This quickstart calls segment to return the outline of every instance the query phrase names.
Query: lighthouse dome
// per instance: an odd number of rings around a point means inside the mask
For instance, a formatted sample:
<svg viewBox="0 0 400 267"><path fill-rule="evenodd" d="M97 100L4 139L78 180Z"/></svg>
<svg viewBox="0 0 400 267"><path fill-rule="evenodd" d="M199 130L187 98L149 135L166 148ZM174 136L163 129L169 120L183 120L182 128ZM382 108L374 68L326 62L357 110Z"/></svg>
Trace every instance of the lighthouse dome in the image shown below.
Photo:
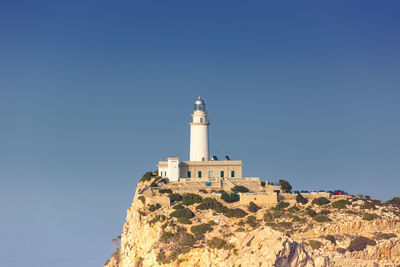
<svg viewBox="0 0 400 267"><path fill-rule="evenodd" d="M196 100L194 104L194 110L201 110L205 111L205 103L203 99L199 96Z"/></svg>

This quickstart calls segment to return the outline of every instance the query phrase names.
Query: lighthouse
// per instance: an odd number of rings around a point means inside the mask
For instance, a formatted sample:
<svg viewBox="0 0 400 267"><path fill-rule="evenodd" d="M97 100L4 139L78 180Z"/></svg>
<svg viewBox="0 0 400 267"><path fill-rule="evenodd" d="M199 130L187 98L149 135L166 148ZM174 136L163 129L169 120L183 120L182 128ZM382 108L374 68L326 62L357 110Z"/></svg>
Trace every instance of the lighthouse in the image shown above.
<svg viewBox="0 0 400 267"><path fill-rule="evenodd" d="M208 127L210 122L207 119L207 113L205 109L205 103L203 99L199 96L194 104L194 110L191 114L192 118L190 122L190 161L209 161L209 150Z"/></svg>

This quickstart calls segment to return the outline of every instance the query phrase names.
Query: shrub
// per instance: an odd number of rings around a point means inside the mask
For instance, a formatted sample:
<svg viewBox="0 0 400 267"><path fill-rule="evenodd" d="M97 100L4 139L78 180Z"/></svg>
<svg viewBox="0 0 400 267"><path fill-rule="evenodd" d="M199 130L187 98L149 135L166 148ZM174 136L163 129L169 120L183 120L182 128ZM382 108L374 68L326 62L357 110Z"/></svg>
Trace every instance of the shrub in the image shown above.
<svg viewBox="0 0 400 267"><path fill-rule="evenodd" d="M184 217L180 217L179 219L178 217L178 222L184 224L192 224L192 223L189 219Z"/></svg>
<svg viewBox="0 0 400 267"><path fill-rule="evenodd" d="M323 197L320 197L315 199L312 202L313 205L320 205L318 206L324 205L330 203L330 202L327 198Z"/></svg>
<svg viewBox="0 0 400 267"><path fill-rule="evenodd" d="M304 205L308 203L307 197L306 199L302 194L298 193L296 196L296 202L300 204L303 204Z"/></svg>
<svg viewBox="0 0 400 267"><path fill-rule="evenodd" d="M318 222L328 222L332 221L331 219L323 215L318 215L313 218L313 219Z"/></svg>
<svg viewBox="0 0 400 267"><path fill-rule="evenodd" d="M393 233L375 233L374 236L375 239L380 240L393 238L398 236L397 235Z"/></svg>
<svg viewBox="0 0 400 267"><path fill-rule="evenodd" d="M145 200L146 200L144 196L139 196L138 199L141 200L142 203L145 204Z"/></svg>
<svg viewBox="0 0 400 267"><path fill-rule="evenodd" d="M246 216L248 212L242 211L244 210L238 208L234 209L230 209L221 204L220 202L215 199L211 198L206 198L202 201L204 202L200 204L195 208L198 210L205 210L210 209L216 211L217 213L221 213L228 217L232 217L241 218Z"/></svg>
<svg viewBox="0 0 400 267"><path fill-rule="evenodd" d="M211 248L221 249L225 247L224 246L228 243L226 241L222 239L217 237L213 237L211 240L207 240L206 244Z"/></svg>
<svg viewBox="0 0 400 267"><path fill-rule="evenodd" d="M367 200L365 201L364 201L362 205L361 204L360 209L370 209L375 210L376 208L376 206L374 202Z"/></svg>
<svg viewBox="0 0 400 267"><path fill-rule="evenodd" d="M195 204L196 203L201 203L203 199L202 198L201 196L193 193L187 193L182 195L182 201L183 205L187 205L186 206Z"/></svg>
<svg viewBox="0 0 400 267"><path fill-rule="evenodd" d="M322 215L326 215L331 214L331 211L329 210L323 209L325 210L322 210L317 214Z"/></svg>
<svg viewBox="0 0 400 267"><path fill-rule="evenodd" d="M248 208L249 211L252 212L256 212L261 209L260 207L253 202L250 202Z"/></svg>
<svg viewBox="0 0 400 267"><path fill-rule="evenodd" d="M161 222L166 220L166 216L164 215L156 215L153 219L149 221L149 224L152 225L155 223L160 221Z"/></svg>
<svg viewBox="0 0 400 267"><path fill-rule="evenodd" d="M220 203L220 202L213 198L205 198L202 203L197 206L196 209L199 210L205 210L210 209L215 211L219 213L222 213L228 207L226 207Z"/></svg>
<svg viewBox="0 0 400 267"><path fill-rule="evenodd" d="M203 236L205 233L210 232L214 229L208 224L204 223L197 225L191 227L191 232L196 236Z"/></svg>
<svg viewBox="0 0 400 267"><path fill-rule="evenodd" d="M279 181L279 185L280 185L282 190L286 190L291 191L292 189L292 187L288 181L281 179Z"/></svg>
<svg viewBox="0 0 400 267"><path fill-rule="evenodd" d="M184 209L185 207L181 204L180 203L175 205L174 204L173 209L177 210L180 209Z"/></svg>
<svg viewBox="0 0 400 267"><path fill-rule="evenodd" d="M346 249L342 248L337 248L336 251L341 254L344 254L346 251Z"/></svg>
<svg viewBox="0 0 400 267"><path fill-rule="evenodd" d="M306 214L310 216L311 217L315 217L317 214L313 209L309 208L306 209Z"/></svg>
<svg viewBox="0 0 400 267"><path fill-rule="evenodd" d="M218 224L213 220L209 220L208 223L210 226L213 226Z"/></svg>
<svg viewBox="0 0 400 267"><path fill-rule="evenodd" d="M232 189L232 191L237 192L249 192L249 189L247 187L239 185L235 185Z"/></svg>
<svg viewBox="0 0 400 267"><path fill-rule="evenodd" d="M234 208L236 209L227 209L224 213L225 216L231 218L233 217L238 218L242 218L248 215L248 213L243 210L239 208Z"/></svg>
<svg viewBox="0 0 400 267"><path fill-rule="evenodd" d="M370 221L375 219L380 217L376 214L367 213L361 218L364 220Z"/></svg>
<svg viewBox="0 0 400 267"><path fill-rule="evenodd" d="M395 197L385 202L387 204L393 205L399 207L400 207L400 197Z"/></svg>
<svg viewBox="0 0 400 267"><path fill-rule="evenodd" d="M154 212L156 210L161 208L161 205L158 203L154 204L156 205L150 205L149 210L149 211Z"/></svg>
<svg viewBox="0 0 400 267"><path fill-rule="evenodd" d="M184 231L180 231L182 232L173 233L169 232L163 232L163 233L160 238L160 241L164 243L168 243L175 244L181 246L189 246L189 247L193 246L196 241L196 240L193 235L188 233Z"/></svg>
<svg viewBox="0 0 400 267"><path fill-rule="evenodd" d="M292 212L296 212L300 210L300 208L299 208L295 205L293 206L288 209L287 210L287 211Z"/></svg>
<svg viewBox="0 0 400 267"><path fill-rule="evenodd" d="M150 181L153 176L152 172L146 172L142 177L140 181L140 182L149 181Z"/></svg>
<svg viewBox="0 0 400 267"><path fill-rule="evenodd" d="M246 219L246 223L252 227L254 228L258 226L258 224L256 220L256 217L254 216L248 216Z"/></svg>
<svg viewBox="0 0 400 267"><path fill-rule="evenodd" d="M276 210L282 210L286 208L290 205L288 202L278 202L276 206L271 209Z"/></svg>
<svg viewBox="0 0 400 267"><path fill-rule="evenodd" d="M335 236L331 235L325 235L327 236L322 236L322 238L323 238L330 241L331 243L335 245L336 244L336 240Z"/></svg>
<svg viewBox="0 0 400 267"><path fill-rule="evenodd" d="M347 205L351 205L351 202L347 200L341 199L343 200L340 200L336 201L331 204L332 206L333 207L339 209L343 209L347 208Z"/></svg>
<svg viewBox="0 0 400 267"><path fill-rule="evenodd" d="M240 198L238 194L231 192L233 193L229 194L225 192L221 194L221 200L222 198L225 202L230 203L236 202L240 200Z"/></svg>
<svg viewBox="0 0 400 267"><path fill-rule="evenodd" d="M265 181L261 181L261 186L265 187L266 183Z"/></svg>
<svg viewBox="0 0 400 267"><path fill-rule="evenodd" d="M263 218L265 222L268 222L273 221L273 215L270 213L268 212L264 214Z"/></svg>
<svg viewBox="0 0 400 267"><path fill-rule="evenodd" d="M171 193L168 195L170 199L171 204L172 203L177 202L177 201L181 201L182 199L182 195L181 195L177 193Z"/></svg>
<svg viewBox="0 0 400 267"><path fill-rule="evenodd" d="M349 246L348 249L350 252L355 251L360 251L365 249L367 245L375 246L376 244L377 243L373 240L365 237L360 236L358 237L357 237L351 241Z"/></svg>
<svg viewBox="0 0 400 267"><path fill-rule="evenodd" d="M208 194L208 191L204 189L200 189L199 192L201 193Z"/></svg>
<svg viewBox="0 0 400 267"><path fill-rule="evenodd" d="M172 190L170 189L160 189L159 192L161 194L165 194L166 193L171 194L172 192Z"/></svg>
<svg viewBox="0 0 400 267"><path fill-rule="evenodd" d="M311 248L315 250L320 248L320 246L321 248L323 244L320 242L316 240L309 240L309 242L308 242L311 247Z"/></svg>
<svg viewBox="0 0 400 267"><path fill-rule="evenodd" d="M187 208L183 208L185 209L180 209L176 210L170 214L171 217L182 218L184 218L189 219L194 217L194 213L189 209Z"/></svg>

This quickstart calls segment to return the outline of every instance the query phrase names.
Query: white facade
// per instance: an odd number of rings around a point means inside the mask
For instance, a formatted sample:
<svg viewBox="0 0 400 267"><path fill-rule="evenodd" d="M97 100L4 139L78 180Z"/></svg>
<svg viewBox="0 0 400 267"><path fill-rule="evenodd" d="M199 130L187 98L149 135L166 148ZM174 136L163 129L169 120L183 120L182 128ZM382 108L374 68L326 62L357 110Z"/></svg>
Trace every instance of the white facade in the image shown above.
<svg viewBox="0 0 400 267"><path fill-rule="evenodd" d="M168 164L167 171L168 175L167 175L170 181L178 181L179 179L180 170L179 167L179 159L177 158L168 158Z"/></svg>
<svg viewBox="0 0 400 267"><path fill-rule="evenodd" d="M208 128L209 122L207 119L207 114L205 110L205 104L203 100L199 97L196 101L194 105L194 110L191 115L192 115L192 119L190 122L190 161L209 161L209 151Z"/></svg>

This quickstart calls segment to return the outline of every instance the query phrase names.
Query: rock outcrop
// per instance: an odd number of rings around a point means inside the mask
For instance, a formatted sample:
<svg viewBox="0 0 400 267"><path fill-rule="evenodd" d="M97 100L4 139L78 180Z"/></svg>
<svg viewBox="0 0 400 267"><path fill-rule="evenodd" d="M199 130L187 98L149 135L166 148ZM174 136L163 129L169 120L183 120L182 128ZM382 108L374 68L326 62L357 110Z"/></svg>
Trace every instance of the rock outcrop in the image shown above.
<svg viewBox="0 0 400 267"><path fill-rule="evenodd" d="M331 218L323 222L315 222L312 216L308 216L306 206L294 209L273 210L264 208L254 212L247 211L247 207L240 207L250 215L239 217L230 217L211 209L196 209L196 204L186 206L196 215L189 222L180 220L170 215L175 209L164 201L162 205L151 208L149 204L157 202L157 197L144 194L149 188L150 183L139 183L132 205L127 211L127 215L120 241L120 247L106 263L106 267L161 266L237 266L392 266L397 266L400 262L400 243L399 239L400 221L395 210L389 211L386 206L367 211L381 214L378 219L369 221L360 219L362 201L353 200L354 207L347 214L344 209L335 209L331 207L312 207L318 213ZM358 251L347 251L350 241L356 236L364 236L377 239L375 246L368 245L365 249ZM201 233L196 232L190 227L204 224L205 231ZM388 231L392 234L379 239L376 234ZM328 235L333 236L334 240L325 237Z"/></svg>

